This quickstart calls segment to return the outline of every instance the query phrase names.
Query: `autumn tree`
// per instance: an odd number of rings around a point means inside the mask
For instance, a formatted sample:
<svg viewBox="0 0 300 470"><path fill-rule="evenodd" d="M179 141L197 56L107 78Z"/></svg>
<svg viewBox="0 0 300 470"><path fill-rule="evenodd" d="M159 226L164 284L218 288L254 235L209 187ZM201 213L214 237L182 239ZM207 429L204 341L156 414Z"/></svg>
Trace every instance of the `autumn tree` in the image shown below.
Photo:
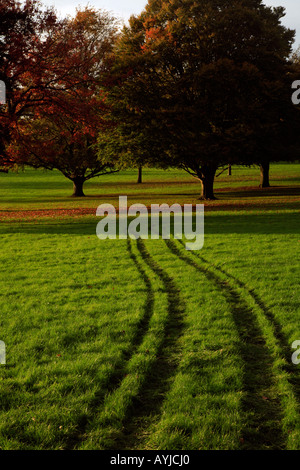
<svg viewBox="0 0 300 470"><path fill-rule="evenodd" d="M22 4L15 0L1 0L0 13L0 80L4 82L6 87L6 103L0 106L0 166L7 168L14 164L13 156L7 153L7 148L15 133L17 124L27 111L40 104L44 101L45 89L51 87L52 83L41 82L41 78L46 65L45 57L49 57L49 52L54 45L53 33L62 27L63 21L58 19L52 8L42 8L38 1L28 0Z"/></svg>
<svg viewBox="0 0 300 470"><path fill-rule="evenodd" d="M110 126L108 115L109 109L106 103L106 97L101 87L102 80L109 68L109 58L117 33L117 21L105 12L87 8L78 11L75 17L68 20L60 30L53 37L55 44L46 58L48 65L40 79L42 84L52 84L45 88L43 106L34 106L18 124L16 137L9 147L10 154L16 160L32 166L58 170L73 183L73 196L84 196L83 187L84 182L92 178L115 171L111 162L100 160L94 147L97 137L102 128Z"/></svg>
<svg viewBox="0 0 300 470"><path fill-rule="evenodd" d="M152 148L152 161L183 168L202 182L202 199L214 199L213 183L217 169L234 163L243 164L256 163L258 155L263 155L266 147L269 155L275 145L269 146L269 142L280 143L276 136L283 136L281 128L286 119L280 110L291 106L290 99L287 103L283 90L286 85L287 63L295 33L280 24L285 12L283 8L266 7L261 0L149 0L145 9L139 16L131 18L117 46L115 68L116 85L111 95L119 120L122 137L135 134ZM280 99L285 99L283 107Z"/></svg>

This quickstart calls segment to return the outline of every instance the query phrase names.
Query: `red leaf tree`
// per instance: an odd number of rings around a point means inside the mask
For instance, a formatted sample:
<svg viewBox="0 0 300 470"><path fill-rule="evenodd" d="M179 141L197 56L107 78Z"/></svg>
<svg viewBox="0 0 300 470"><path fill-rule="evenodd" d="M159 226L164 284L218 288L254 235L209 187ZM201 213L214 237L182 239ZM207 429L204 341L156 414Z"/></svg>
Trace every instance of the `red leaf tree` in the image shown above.
<svg viewBox="0 0 300 470"><path fill-rule="evenodd" d="M113 164L99 158L93 147L98 134L103 127L109 126L109 109L106 103L106 97L101 87L104 78L109 70L110 56L117 33L117 22L108 13L88 8L77 12L75 18L68 19L56 24L56 28L46 37L38 36L36 49L31 41L32 50L31 61L39 64L38 71L33 68L23 73L20 94L32 86L31 99L22 113L22 118L14 120L10 141L6 147L6 152L11 161L52 170L57 169L73 182L74 189L73 196L84 196L83 185L85 181L94 177L114 171Z"/></svg>
<svg viewBox="0 0 300 470"><path fill-rule="evenodd" d="M43 72L43 65L46 61L40 61L48 47L51 49L53 31L62 27L63 22L58 20L53 9L42 9L37 1L28 0L22 5L15 0L1 0L0 9L0 80L5 83L6 91L6 103L0 104L0 164L2 168L7 168L14 163L13 157L7 151L7 146L11 142L18 120L25 115L28 109L40 103L44 98L44 92L41 88L40 76Z"/></svg>

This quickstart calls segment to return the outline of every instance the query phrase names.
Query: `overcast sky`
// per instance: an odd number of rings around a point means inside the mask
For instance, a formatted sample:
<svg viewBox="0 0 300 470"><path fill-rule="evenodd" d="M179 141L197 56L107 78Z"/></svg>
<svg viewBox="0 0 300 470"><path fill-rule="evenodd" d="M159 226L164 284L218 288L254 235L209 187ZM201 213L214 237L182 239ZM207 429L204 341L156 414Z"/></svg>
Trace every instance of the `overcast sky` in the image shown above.
<svg viewBox="0 0 300 470"><path fill-rule="evenodd" d="M83 7L89 4L89 5L98 9L102 8L113 13L118 17L126 21L131 15L140 13L144 8L148 0L66 0L41 0L44 5L53 5L59 13L60 13L64 16L67 14L74 15L76 9L79 5ZM282 21L284 25L296 30L296 39L294 47L300 45L300 13L299 0L265 0L264 3L270 6L282 6L286 8L286 16Z"/></svg>

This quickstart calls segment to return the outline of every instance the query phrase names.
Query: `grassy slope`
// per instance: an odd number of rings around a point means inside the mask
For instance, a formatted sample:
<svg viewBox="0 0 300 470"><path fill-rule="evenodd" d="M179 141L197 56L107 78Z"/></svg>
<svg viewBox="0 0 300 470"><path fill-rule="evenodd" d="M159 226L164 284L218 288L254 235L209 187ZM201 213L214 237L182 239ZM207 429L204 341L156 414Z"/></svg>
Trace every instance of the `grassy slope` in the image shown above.
<svg viewBox="0 0 300 470"><path fill-rule="evenodd" d="M300 339L299 306L299 218L298 166L287 167L277 166L273 170L273 181L286 187L279 196L264 199L262 211L255 203L248 208L249 195L243 194L248 206L227 212L223 208L230 201L236 204L240 185L250 187L256 183L257 171L237 169L232 188L219 193L224 204L219 211L208 211L206 218L205 245L201 252L187 253L179 242L150 241L137 243L124 240L100 242L95 235L96 217L15 221L1 222L0 312L0 331L7 348L7 366L1 366L0 449L126 449L179 449L300 448L299 402L300 398L299 368L290 362L292 340ZM65 196L68 189L58 175L35 173L4 176L8 191L1 197L1 210L42 209L51 201L51 207L97 206L99 197L74 202ZM144 177L164 181L162 203L174 192L177 200L188 202L189 190L196 194L196 187L182 182L182 175L152 171ZM112 194L120 194L120 188L132 189L132 201L136 197L132 174L125 174L111 187ZM149 204L159 196L159 189L148 182L139 190Z"/></svg>

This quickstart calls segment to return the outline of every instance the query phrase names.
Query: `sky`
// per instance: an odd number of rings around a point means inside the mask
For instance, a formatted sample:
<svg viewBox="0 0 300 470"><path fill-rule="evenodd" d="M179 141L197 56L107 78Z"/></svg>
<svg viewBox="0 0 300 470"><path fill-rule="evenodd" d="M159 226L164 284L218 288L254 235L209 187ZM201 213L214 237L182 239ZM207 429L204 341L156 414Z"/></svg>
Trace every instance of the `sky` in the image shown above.
<svg viewBox="0 0 300 470"><path fill-rule="evenodd" d="M58 13L64 16L68 14L73 16L76 11L76 7L89 5L98 9L102 9L114 13L115 16L126 22L132 14L139 14L144 8L147 3L147 0L41 0L42 4L47 5L54 6ZM286 8L286 16L282 19L282 23L289 28L296 30L296 38L294 48L300 45L300 13L299 0L265 0L264 3L269 6L282 6Z"/></svg>

